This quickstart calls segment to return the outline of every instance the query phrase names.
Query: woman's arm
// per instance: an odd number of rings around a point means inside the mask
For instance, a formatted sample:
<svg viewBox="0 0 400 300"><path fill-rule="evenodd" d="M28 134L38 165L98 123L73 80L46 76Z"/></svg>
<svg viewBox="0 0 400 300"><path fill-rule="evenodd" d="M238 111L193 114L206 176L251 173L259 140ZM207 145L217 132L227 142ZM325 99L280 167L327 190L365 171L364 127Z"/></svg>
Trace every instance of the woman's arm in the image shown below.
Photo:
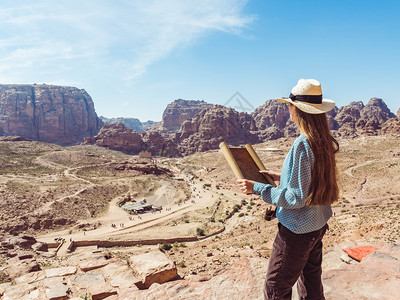
<svg viewBox="0 0 400 300"><path fill-rule="evenodd" d="M259 172L263 174L265 174L269 176L274 181L280 181L281 173L275 172L271 170L260 170Z"/></svg>
<svg viewBox="0 0 400 300"><path fill-rule="evenodd" d="M238 179L237 182L242 192L246 194L249 194L253 193L253 187L255 183L255 182L250 180L244 179Z"/></svg>

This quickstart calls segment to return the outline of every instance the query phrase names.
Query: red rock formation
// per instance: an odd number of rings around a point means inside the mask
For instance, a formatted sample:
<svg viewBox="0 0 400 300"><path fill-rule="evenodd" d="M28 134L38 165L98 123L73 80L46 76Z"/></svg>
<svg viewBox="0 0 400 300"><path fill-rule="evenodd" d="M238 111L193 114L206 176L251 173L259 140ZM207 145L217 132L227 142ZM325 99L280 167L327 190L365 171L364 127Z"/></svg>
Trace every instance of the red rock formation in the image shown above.
<svg viewBox="0 0 400 300"><path fill-rule="evenodd" d="M66 87L47 85L0 85L0 135L21 136L29 139L54 143L65 145L70 144L74 144L83 141L84 137L93 136L97 133L103 124L101 120L96 116L92 99L86 91L72 87Z"/></svg>
<svg viewBox="0 0 400 300"><path fill-rule="evenodd" d="M248 143L256 143L260 141L257 134L251 132L252 129L257 129L253 117L245 113L240 113L231 108L218 105L215 105L203 110L193 118L185 121L176 135L176 140L179 150L184 154L189 154L218 148L221 141L225 141L229 144L234 145L238 145Z"/></svg>
<svg viewBox="0 0 400 300"><path fill-rule="evenodd" d="M159 132L151 131L147 131L142 134L143 141L146 145L147 150L151 152L152 154L157 156L176 157L181 155L176 143L170 139L163 137Z"/></svg>
<svg viewBox="0 0 400 300"><path fill-rule="evenodd" d="M167 105L166 109L164 111L161 124L164 130L175 131L179 130L180 127L183 122L194 117L194 116L207 107L212 106L204 101L192 100L188 100L178 99Z"/></svg>
<svg viewBox="0 0 400 300"><path fill-rule="evenodd" d="M360 111L360 120L358 120L355 127L359 130L360 134L372 135L376 135L381 127L381 125L391 118L395 118L395 115L392 113L390 111L382 99L378 98L371 98L367 105Z"/></svg>
<svg viewBox="0 0 400 300"><path fill-rule="evenodd" d="M107 148L115 150L121 151L128 154L137 154L141 151L145 149L145 145L141 137L137 132L125 127L121 122L117 124L107 124L103 126L98 134L94 137L87 137L84 141L83 145L96 145Z"/></svg>
<svg viewBox="0 0 400 300"><path fill-rule="evenodd" d="M293 123L290 119L289 111L286 104L280 103L275 100L267 100L263 105L257 108L252 114L259 132L261 139L266 140L277 139L281 137L287 136L297 132Z"/></svg>

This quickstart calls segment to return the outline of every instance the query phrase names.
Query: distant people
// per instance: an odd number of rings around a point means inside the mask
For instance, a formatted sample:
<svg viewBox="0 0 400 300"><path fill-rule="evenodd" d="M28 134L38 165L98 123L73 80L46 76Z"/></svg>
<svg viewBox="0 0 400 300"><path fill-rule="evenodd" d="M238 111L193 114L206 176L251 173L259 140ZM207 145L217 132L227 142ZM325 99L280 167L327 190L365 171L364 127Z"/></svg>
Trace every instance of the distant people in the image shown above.
<svg viewBox="0 0 400 300"><path fill-rule="evenodd" d="M320 82L313 79L301 79L292 90L289 98L276 99L289 105L290 119L295 122L300 131L300 135L295 141L283 163L281 174L266 170L260 172L270 175L274 181L281 181L278 187L243 179L236 180L242 191L247 194L253 193L260 195L264 201L277 206L276 215L279 221L277 234L274 242L269 264L264 289L264 299L291 299L292 287L297 282L298 295L300 299L324 299L323 287L321 279L322 247L322 239L328 227L327 222L332 215L331 204L338 200L338 191L335 154L339 149L339 145L330 132L327 120L326 112L334 108L336 104L331 100L323 99Z"/></svg>

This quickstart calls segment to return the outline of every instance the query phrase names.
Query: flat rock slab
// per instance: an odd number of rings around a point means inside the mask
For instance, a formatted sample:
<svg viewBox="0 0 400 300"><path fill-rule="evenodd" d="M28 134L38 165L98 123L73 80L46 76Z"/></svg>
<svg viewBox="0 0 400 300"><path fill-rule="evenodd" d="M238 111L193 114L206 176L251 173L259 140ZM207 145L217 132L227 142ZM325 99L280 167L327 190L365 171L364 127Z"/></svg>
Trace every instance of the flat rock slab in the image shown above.
<svg viewBox="0 0 400 300"><path fill-rule="evenodd" d="M388 245L372 253L363 259L360 263L347 265L344 266L339 269L334 269L323 272L323 280L326 298L334 300L349 299L367 299L371 300L388 299L399 299L400 283L399 277L400 273L400 245Z"/></svg>
<svg viewBox="0 0 400 300"><path fill-rule="evenodd" d="M72 283L80 289L87 289L94 286L101 286L106 284L106 282L102 274L98 272L89 272L91 273L80 274L72 276L71 281Z"/></svg>
<svg viewBox="0 0 400 300"><path fill-rule="evenodd" d="M85 260L78 263L80 269L85 272L103 267L107 265L110 261L103 257L97 257L99 258Z"/></svg>
<svg viewBox="0 0 400 300"><path fill-rule="evenodd" d="M31 300L37 300L39 297L39 291L36 286L35 286L31 284L18 284L20 285L15 285L7 287L3 295L2 300L14 300L18 299Z"/></svg>
<svg viewBox="0 0 400 300"><path fill-rule="evenodd" d="M177 280L161 284L154 284L147 290L124 292L117 296L113 296L106 300L132 300L155 299L183 299L188 300L211 299L230 299L259 300L263 300L263 285L268 264L268 260L257 258L240 258L232 261L231 265L223 269L213 277L207 278L194 277L183 280Z"/></svg>
<svg viewBox="0 0 400 300"><path fill-rule="evenodd" d="M102 269L104 275L108 280L113 287L123 289L131 289L138 290L137 285L136 287L135 283L141 280L138 277L134 275L133 271L127 264L115 263L110 263Z"/></svg>
<svg viewBox="0 0 400 300"><path fill-rule="evenodd" d="M61 300L68 299L68 292L69 288L67 286L63 281L63 277L55 277L53 278L46 278L43 283L46 288L46 296L48 300Z"/></svg>
<svg viewBox="0 0 400 300"><path fill-rule="evenodd" d="M16 256L8 261L8 266L6 270L7 274L13 279L21 276L28 273L38 271L40 270L40 267L38 263L35 259L29 259L19 260Z"/></svg>
<svg viewBox="0 0 400 300"><path fill-rule="evenodd" d="M93 286L89 288L89 293L91 294L92 300L99 300L104 299L111 296L116 295L117 295L117 290L108 285L100 285L98 286Z"/></svg>
<svg viewBox="0 0 400 300"><path fill-rule="evenodd" d="M176 267L173 261L169 259L166 255L159 251L154 251L145 254L133 256L130 257L130 264L136 275L138 275L141 280L141 285L140 282L136 283L137 286L142 289L145 288L149 288L153 283L157 283L161 284L169 281L177 277L178 275Z"/></svg>
<svg viewBox="0 0 400 300"><path fill-rule="evenodd" d="M45 274L44 271L38 271L36 272L32 272L21 276L14 279L15 284L28 284L36 282L44 279L45 278Z"/></svg>
<svg viewBox="0 0 400 300"><path fill-rule="evenodd" d="M71 266L68 267L62 267L58 268L46 269L45 272L47 278L55 277L59 277L71 275L75 274L78 268Z"/></svg>

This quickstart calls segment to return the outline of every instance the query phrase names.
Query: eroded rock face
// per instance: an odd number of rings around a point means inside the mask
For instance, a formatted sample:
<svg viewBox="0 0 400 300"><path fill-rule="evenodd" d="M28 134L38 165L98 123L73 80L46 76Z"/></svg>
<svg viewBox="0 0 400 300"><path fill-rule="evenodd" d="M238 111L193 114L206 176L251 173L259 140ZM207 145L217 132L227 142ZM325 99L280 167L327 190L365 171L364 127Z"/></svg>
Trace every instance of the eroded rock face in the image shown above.
<svg viewBox="0 0 400 300"><path fill-rule="evenodd" d="M256 124L260 136L263 140L276 139L282 137L287 136L289 131L288 126L292 127L289 110L286 104L277 102L276 100L267 100L263 105L257 108L252 114Z"/></svg>
<svg viewBox="0 0 400 300"><path fill-rule="evenodd" d="M130 264L133 269L135 274L141 279L141 282L136 283L137 286L142 289L147 289L154 283L162 284L171 280L178 276L177 269L173 261L171 260L162 253L158 251L155 251L147 253L130 257Z"/></svg>
<svg viewBox="0 0 400 300"><path fill-rule="evenodd" d="M400 136L400 119L398 118L392 118L388 120L383 124L382 125L380 132L380 134L384 135L399 136Z"/></svg>
<svg viewBox="0 0 400 300"><path fill-rule="evenodd" d="M180 156L180 151L179 151L176 143L170 139L163 137L159 132L153 131L147 131L142 133L142 137L143 141L146 145L146 149L152 153L152 155L171 157L175 157Z"/></svg>
<svg viewBox="0 0 400 300"><path fill-rule="evenodd" d="M21 136L25 138L64 145L73 144L83 141L84 137L91 137L97 134L103 123L97 116L94 107L93 101L89 95L85 90L72 87L66 87L47 85L0 85L0 135L7 136Z"/></svg>
<svg viewBox="0 0 400 300"><path fill-rule="evenodd" d="M180 129L181 124L185 121L194 117L201 111L211 105L204 101L192 100L188 100L178 99L167 105L162 117L162 121L161 123L162 127L166 130L170 130L175 131Z"/></svg>
<svg viewBox="0 0 400 300"><path fill-rule="evenodd" d="M143 122L136 118L121 118L123 117L115 118L108 118L101 116L100 115L100 119L106 124L116 124L121 123L125 125L126 127L131 129L139 133L140 134L150 126L154 125L156 122L151 121Z"/></svg>
<svg viewBox="0 0 400 300"><path fill-rule="evenodd" d="M110 149L121 151L128 154L136 154L145 149L145 145L141 137L137 132L125 127L121 122L117 124L107 124L103 126L98 134L94 137L90 137L86 138L83 144L88 145L97 145L102 147L106 147Z"/></svg>
<svg viewBox="0 0 400 300"><path fill-rule="evenodd" d="M359 130L361 134L372 135L376 135L378 130L381 128L382 124L386 122L389 118L395 118L396 116L392 113L390 111L382 99L378 98L371 98L367 105L360 111L360 119L356 124L356 126Z"/></svg>
<svg viewBox="0 0 400 300"><path fill-rule="evenodd" d="M218 149L220 143L224 141L232 145L239 145L245 143L255 143L259 142L258 135L250 131L257 128L253 117L246 113L240 113L231 108L229 108L219 105L214 105L203 110L193 118L185 121L176 135L176 140L180 151L184 154L189 154L214 149Z"/></svg>

